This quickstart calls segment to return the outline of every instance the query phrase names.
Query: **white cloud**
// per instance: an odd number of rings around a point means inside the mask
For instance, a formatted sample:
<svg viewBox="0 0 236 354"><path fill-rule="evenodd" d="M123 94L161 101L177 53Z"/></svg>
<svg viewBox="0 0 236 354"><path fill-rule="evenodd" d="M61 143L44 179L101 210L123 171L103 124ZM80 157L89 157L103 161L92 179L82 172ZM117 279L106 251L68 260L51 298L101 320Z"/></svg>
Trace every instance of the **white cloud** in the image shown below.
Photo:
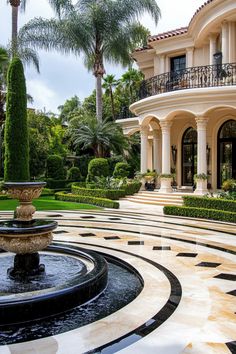
<svg viewBox="0 0 236 354"><path fill-rule="evenodd" d="M39 79L38 80L34 79L36 80L27 80L27 93L31 95L33 97L34 101L33 106L37 108L41 108L43 111L45 108L46 112L50 106L50 110L55 111L57 110L57 106L61 103L60 102L55 92L49 87L43 81Z"/></svg>

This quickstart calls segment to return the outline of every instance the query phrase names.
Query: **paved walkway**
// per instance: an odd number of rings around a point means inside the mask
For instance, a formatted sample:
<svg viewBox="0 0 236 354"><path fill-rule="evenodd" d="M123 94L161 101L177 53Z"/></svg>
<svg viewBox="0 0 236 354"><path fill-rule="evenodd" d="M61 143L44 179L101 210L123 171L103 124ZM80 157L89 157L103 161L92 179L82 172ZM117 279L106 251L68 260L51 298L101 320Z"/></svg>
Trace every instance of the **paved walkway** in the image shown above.
<svg viewBox="0 0 236 354"><path fill-rule="evenodd" d="M35 341L0 347L0 354L53 354L107 353L142 354L187 354L236 353L236 225L168 217L163 216L161 207L135 205L123 201L120 210L72 212L37 213L37 217L52 217L58 221L59 226L54 238L58 242L63 241L116 256L134 266L144 279L144 288L135 300L115 313L89 325L67 332Z"/></svg>

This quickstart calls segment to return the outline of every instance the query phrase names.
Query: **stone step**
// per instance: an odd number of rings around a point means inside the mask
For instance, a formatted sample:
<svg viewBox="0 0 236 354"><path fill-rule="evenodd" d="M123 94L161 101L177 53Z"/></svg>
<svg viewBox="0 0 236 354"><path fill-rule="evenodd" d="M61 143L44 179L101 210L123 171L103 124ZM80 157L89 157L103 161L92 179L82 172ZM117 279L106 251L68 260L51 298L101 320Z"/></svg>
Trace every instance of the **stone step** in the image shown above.
<svg viewBox="0 0 236 354"><path fill-rule="evenodd" d="M184 203L178 201L158 199L147 199L136 197L128 197L124 200L127 200L136 203L144 204L155 205L164 206L171 205L176 206L180 206Z"/></svg>
<svg viewBox="0 0 236 354"><path fill-rule="evenodd" d="M182 194L181 196L179 195L166 194L162 194L155 192L157 193L153 192L146 192L142 191L137 194L134 195L138 196L136 195L140 196L144 196L148 198L160 198L176 200L182 200Z"/></svg>

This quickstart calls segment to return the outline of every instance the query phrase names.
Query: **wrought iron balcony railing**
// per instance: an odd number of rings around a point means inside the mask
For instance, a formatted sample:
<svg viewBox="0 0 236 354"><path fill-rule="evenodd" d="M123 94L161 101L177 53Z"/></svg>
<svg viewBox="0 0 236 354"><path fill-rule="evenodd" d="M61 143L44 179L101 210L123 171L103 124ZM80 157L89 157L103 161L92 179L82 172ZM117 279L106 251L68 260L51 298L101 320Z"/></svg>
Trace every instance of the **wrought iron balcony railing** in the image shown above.
<svg viewBox="0 0 236 354"><path fill-rule="evenodd" d="M230 63L226 64L216 65L201 66L188 68L174 72L168 72L151 78L143 81L141 85L140 92L140 99L146 98L155 95L162 93L167 92L178 90L209 87L226 86L236 85L236 63Z"/></svg>
<svg viewBox="0 0 236 354"><path fill-rule="evenodd" d="M116 120L121 119L123 119L135 117L135 114L134 114L130 111L128 106L123 106L120 111L119 114L116 115Z"/></svg>

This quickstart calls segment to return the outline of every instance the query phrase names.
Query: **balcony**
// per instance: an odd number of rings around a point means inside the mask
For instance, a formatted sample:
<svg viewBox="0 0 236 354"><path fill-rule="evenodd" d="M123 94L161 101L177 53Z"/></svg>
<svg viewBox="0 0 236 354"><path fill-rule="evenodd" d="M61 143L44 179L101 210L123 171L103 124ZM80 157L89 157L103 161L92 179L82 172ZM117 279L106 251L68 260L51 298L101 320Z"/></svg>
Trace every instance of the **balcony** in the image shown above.
<svg viewBox="0 0 236 354"><path fill-rule="evenodd" d="M139 98L142 99L152 96L167 92L186 89L197 88L201 88L223 86L229 86L236 85L236 63L227 63L229 64L214 65L202 66L187 68L183 70L176 72L170 72L159 75L143 81L140 88Z"/></svg>

